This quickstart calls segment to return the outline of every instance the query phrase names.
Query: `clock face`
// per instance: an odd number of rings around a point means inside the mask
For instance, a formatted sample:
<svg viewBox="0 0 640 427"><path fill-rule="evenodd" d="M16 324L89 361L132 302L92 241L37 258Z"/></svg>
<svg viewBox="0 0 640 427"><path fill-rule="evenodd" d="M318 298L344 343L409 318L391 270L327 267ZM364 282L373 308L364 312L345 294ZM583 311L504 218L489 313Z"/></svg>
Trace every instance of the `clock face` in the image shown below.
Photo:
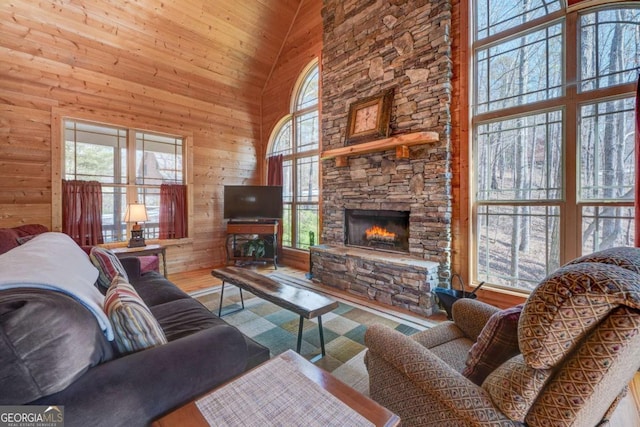
<svg viewBox="0 0 640 427"><path fill-rule="evenodd" d="M377 127L377 123L379 104L375 104L360 109L356 111L355 116L355 121L353 129L353 133L355 134L375 129Z"/></svg>

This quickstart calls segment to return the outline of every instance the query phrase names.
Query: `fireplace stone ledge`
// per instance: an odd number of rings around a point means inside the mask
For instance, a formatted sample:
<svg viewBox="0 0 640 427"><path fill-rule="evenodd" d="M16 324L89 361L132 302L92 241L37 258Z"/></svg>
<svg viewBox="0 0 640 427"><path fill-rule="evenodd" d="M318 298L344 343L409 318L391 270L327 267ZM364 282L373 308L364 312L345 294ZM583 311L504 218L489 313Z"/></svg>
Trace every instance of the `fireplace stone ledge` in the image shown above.
<svg viewBox="0 0 640 427"><path fill-rule="evenodd" d="M402 308L424 316L432 315L436 306L431 290L438 285L438 263L400 254L342 246L318 245L311 248L312 273L314 282L345 291L349 293L385 304Z"/></svg>

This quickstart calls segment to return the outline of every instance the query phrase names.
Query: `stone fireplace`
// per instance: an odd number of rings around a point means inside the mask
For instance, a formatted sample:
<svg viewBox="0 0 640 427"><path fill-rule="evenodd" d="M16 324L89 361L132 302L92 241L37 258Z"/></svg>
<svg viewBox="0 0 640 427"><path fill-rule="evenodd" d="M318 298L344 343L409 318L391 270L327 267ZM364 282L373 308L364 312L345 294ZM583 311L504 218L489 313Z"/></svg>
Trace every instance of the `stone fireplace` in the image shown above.
<svg viewBox="0 0 640 427"><path fill-rule="evenodd" d="M322 244L311 250L313 278L319 283L343 289L354 294L426 315L431 314L434 303L431 291L434 287L447 282L450 275L452 198L451 183L450 119L452 66L450 33L452 8L449 0L418 0L410 2L389 0L324 0L323 15L324 38L322 64L322 153L344 147L349 107L352 103L394 88L394 97L391 109L390 136L407 136L426 131L436 132L440 138L437 142L406 147L402 150L386 148L336 159L322 155ZM350 223L348 212L369 212L373 211L403 212L405 231L396 230L399 224L391 224L393 233L402 235L400 247L386 243L380 237L372 244L365 239L352 246L350 233L355 232L360 238L364 235L360 225Z"/></svg>
<svg viewBox="0 0 640 427"><path fill-rule="evenodd" d="M409 253L409 211L379 210L345 209L345 245L348 246L392 252Z"/></svg>

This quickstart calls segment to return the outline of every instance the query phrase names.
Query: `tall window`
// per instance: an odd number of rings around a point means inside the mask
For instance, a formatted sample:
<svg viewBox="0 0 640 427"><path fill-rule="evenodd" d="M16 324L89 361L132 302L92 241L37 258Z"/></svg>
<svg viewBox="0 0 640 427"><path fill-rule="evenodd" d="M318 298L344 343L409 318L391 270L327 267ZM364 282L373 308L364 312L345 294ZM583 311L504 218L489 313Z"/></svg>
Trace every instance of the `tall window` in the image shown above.
<svg viewBox="0 0 640 427"><path fill-rule="evenodd" d="M316 60L301 75L291 103L291 113L283 119L273 132L270 141L267 156L283 154L283 199L284 203L283 216L283 246L304 249L308 249L310 245L318 241L319 207L319 125L318 94L319 70Z"/></svg>
<svg viewBox="0 0 640 427"><path fill-rule="evenodd" d="M474 4L473 143L474 186L473 190L474 248L474 279L505 287L530 290L546 275L572 258L613 246L633 245L634 135L634 107L635 83L640 65L640 6L619 4L568 13L564 2L559 0L476 0Z"/></svg>
<svg viewBox="0 0 640 427"><path fill-rule="evenodd" d="M149 220L144 225L145 239L159 239L160 186L164 183L183 184L183 141L181 137L170 136L111 126L73 120L64 120L65 143L64 148L64 177L68 180L95 180L102 184L103 201L102 214L103 234L105 242L128 241L124 220L127 204L134 202L144 203L147 209Z"/></svg>

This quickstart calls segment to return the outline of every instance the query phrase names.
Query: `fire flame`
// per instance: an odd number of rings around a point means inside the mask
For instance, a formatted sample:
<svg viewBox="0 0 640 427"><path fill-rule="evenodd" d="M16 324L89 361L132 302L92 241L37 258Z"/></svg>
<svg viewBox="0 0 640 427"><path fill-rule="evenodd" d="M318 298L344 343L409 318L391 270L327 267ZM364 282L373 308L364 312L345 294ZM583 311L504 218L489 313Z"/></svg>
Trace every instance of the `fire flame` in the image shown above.
<svg viewBox="0 0 640 427"><path fill-rule="evenodd" d="M394 241L396 238L396 233L392 233L381 227L377 226L373 226L365 231L367 241L368 240Z"/></svg>

